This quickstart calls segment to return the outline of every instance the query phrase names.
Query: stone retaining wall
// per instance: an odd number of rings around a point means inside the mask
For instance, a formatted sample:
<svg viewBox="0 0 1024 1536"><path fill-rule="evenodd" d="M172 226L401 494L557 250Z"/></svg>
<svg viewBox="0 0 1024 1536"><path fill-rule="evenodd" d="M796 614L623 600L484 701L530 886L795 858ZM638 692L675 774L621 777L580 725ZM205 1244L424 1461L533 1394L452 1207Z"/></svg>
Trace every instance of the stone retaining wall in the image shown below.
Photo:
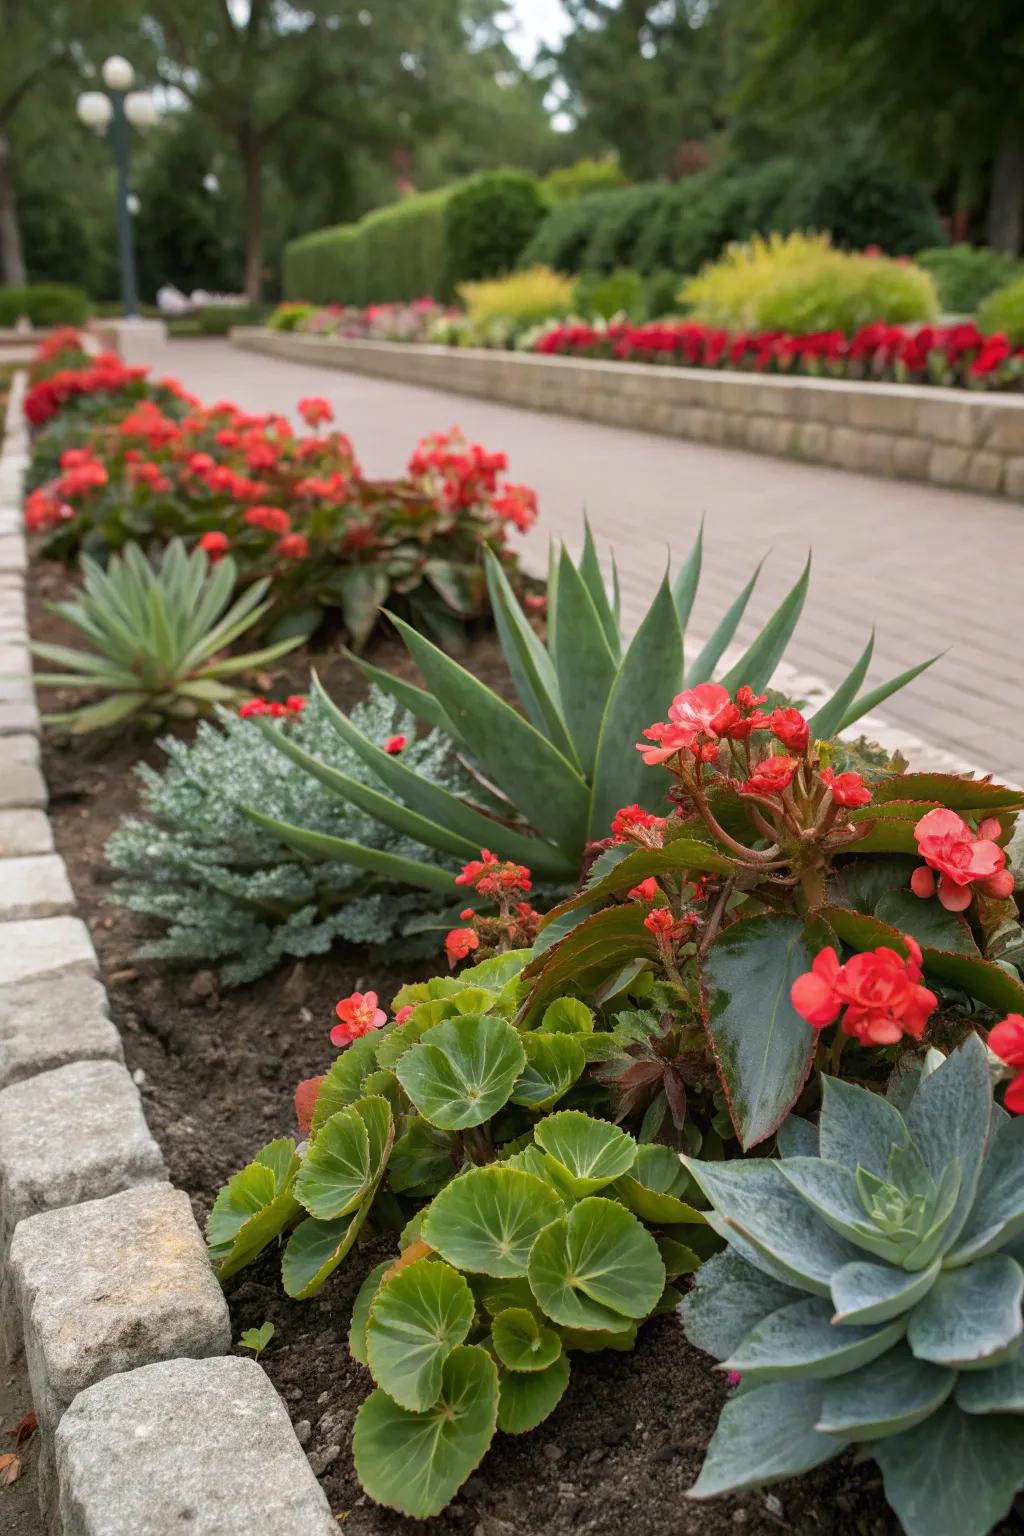
<svg viewBox="0 0 1024 1536"><path fill-rule="evenodd" d="M0 457L0 1357L9 1363L24 1349L39 1428L39 1495L47 1536L313 1536L338 1530L322 1490L292 1429L286 1408L255 1361L224 1357L232 1345L228 1310L185 1193L172 1188L109 1014L89 931L77 915L63 860L54 852L39 754L39 719L31 682L10 674L27 673L26 552L21 530L21 494L27 451L20 407L22 383L15 380Z"/></svg>
<svg viewBox="0 0 1024 1536"><path fill-rule="evenodd" d="M772 376L411 344L342 340L240 327L230 333L234 344L290 360L326 365L600 422L851 469L1024 500L1024 395L973 394L964 390Z"/></svg>

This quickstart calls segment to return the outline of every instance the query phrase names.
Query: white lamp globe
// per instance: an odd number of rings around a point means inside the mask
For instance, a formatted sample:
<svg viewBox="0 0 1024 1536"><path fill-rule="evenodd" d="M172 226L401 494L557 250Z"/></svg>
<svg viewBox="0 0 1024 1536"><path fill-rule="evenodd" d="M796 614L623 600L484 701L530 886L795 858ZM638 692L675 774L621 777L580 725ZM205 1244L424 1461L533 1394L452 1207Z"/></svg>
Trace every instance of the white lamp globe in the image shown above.
<svg viewBox="0 0 1024 1536"><path fill-rule="evenodd" d="M125 113L128 120L134 127L141 129L154 126L157 120L157 113L155 103L149 93L141 91L133 91L126 95L124 105Z"/></svg>
<svg viewBox="0 0 1024 1536"><path fill-rule="evenodd" d="M77 114L82 123L94 130L100 131L107 127L111 120L113 113L112 103L103 92L91 91L83 93L78 97L76 105Z"/></svg>
<svg viewBox="0 0 1024 1536"><path fill-rule="evenodd" d="M113 55L104 62L101 73L105 84L111 90L122 92L130 91L134 81L134 69L128 60L118 55Z"/></svg>
<svg viewBox="0 0 1024 1536"><path fill-rule="evenodd" d="M138 215L141 207L140 199L137 194L133 192L129 192L126 197L126 205L129 212L134 216Z"/></svg>
<svg viewBox="0 0 1024 1536"><path fill-rule="evenodd" d="M212 195L218 193L220 189L219 177L212 171L205 174L202 181L203 188Z"/></svg>

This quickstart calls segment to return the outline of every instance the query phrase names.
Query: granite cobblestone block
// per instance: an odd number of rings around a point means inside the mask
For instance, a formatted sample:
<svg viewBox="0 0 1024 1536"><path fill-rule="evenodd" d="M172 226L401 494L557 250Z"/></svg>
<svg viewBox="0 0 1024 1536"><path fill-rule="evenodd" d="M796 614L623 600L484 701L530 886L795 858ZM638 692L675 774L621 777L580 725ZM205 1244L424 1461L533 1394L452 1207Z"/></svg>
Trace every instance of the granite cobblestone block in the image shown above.
<svg viewBox="0 0 1024 1536"><path fill-rule="evenodd" d="M9 922L3 926L3 943L0 947L0 988L29 979L71 971L94 975L97 968L96 956L89 933L81 919L70 915Z"/></svg>
<svg viewBox="0 0 1024 1536"><path fill-rule="evenodd" d="M0 810L15 807L40 808L46 805L48 796L39 761L39 744L34 735L23 733L0 736Z"/></svg>
<svg viewBox="0 0 1024 1536"><path fill-rule="evenodd" d="M0 809L0 860L51 853L54 847L52 832L48 818L42 810L34 809Z"/></svg>
<svg viewBox="0 0 1024 1536"><path fill-rule="evenodd" d="M22 919L42 918L71 913L74 908L74 898L63 859L54 853L0 860L0 922Z"/></svg>
<svg viewBox="0 0 1024 1536"><path fill-rule="evenodd" d="M109 1016L105 988L89 974L73 972L31 979L5 987L0 994L0 1089L77 1062L96 1060L124 1062L120 1036Z"/></svg>

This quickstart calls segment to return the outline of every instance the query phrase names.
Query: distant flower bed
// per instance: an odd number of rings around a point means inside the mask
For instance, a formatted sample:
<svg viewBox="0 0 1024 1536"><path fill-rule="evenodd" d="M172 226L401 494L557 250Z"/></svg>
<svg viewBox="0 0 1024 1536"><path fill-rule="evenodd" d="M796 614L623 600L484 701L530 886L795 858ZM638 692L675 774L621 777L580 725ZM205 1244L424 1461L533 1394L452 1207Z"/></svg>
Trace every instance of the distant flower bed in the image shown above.
<svg viewBox="0 0 1024 1536"><path fill-rule="evenodd" d="M410 302L379 303L365 307L335 304L316 306L301 304L281 304L268 323L272 329L338 338L422 342L432 340L434 326L457 317L460 312L427 296Z"/></svg>
<svg viewBox="0 0 1024 1536"><path fill-rule="evenodd" d="M1013 347L1003 334L985 336L971 323L913 328L878 323L864 326L850 338L839 331L794 335L779 331L731 333L723 329L679 319L636 325L627 322L593 323L570 321L546 329L532 344L534 353L765 373L966 387L977 389L1020 389L1024 375L1024 347Z"/></svg>

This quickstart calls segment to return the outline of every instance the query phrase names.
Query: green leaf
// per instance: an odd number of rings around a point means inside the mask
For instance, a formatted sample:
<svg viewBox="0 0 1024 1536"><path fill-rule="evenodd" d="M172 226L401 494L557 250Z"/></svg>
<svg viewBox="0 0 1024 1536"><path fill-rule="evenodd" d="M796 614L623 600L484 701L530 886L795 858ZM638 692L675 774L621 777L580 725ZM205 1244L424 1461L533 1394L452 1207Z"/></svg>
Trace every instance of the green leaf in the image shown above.
<svg viewBox="0 0 1024 1536"><path fill-rule="evenodd" d="M402 1134L396 1138L388 1166L388 1184L393 1193L429 1197L445 1186L454 1175L458 1153L458 1141L453 1134L438 1130L417 1114L411 1118Z"/></svg>
<svg viewBox="0 0 1024 1536"><path fill-rule="evenodd" d="M698 1272L693 1288L679 1309L686 1336L692 1344L720 1361L733 1353L751 1331L764 1317L801 1298L800 1292L765 1275L734 1253L727 1251L710 1257Z"/></svg>
<svg viewBox="0 0 1024 1536"><path fill-rule="evenodd" d="M516 949L497 954L471 967L461 970L459 978L460 982L495 990L499 992L503 991L508 984L520 976L530 957L530 949Z"/></svg>
<svg viewBox="0 0 1024 1536"><path fill-rule="evenodd" d="M771 1136L797 1100L810 1071L815 1042L814 1032L792 1005L789 992L796 978L810 970L814 956L800 919L779 913L742 919L724 930L705 953L702 980L706 1030L728 1103L730 1115L744 1151Z"/></svg>
<svg viewBox="0 0 1024 1536"><path fill-rule="evenodd" d="M947 1165L955 1160L959 1163L961 1176L958 1199L943 1236L941 1252L950 1249L963 1227L976 1197L988 1136L992 1102L992 1090L986 1050L978 1036L972 1034L933 1072L921 1082L905 1118L912 1139L936 1183L940 1182Z"/></svg>
<svg viewBox="0 0 1024 1536"><path fill-rule="evenodd" d="M510 1308L497 1313L492 1322L492 1338L495 1352L500 1362L511 1371L533 1373L545 1370L557 1361L562 1353L561 1339L557 1333L540 1322L531 1311L525 1308Z"/></svg>
<svg viewBox="0 0 1024 1536"><path fill-rule="evenodd" d="M976 956L952 953L925 947L923 957L926 975L940 982L957 987L994 1009L1003 1013L1024 1011L1024 985L1000 966ZM867 917L855 912L832 906L824 908L821 915L841 940L855 950L864 951L884 945L906 954L906 949L899 931L875 917ZM898 824L889 822L884 825L891 827Z"/></svg>
<svg viewBox="0 0 1024 1536"><path fill-rule="evenodd" d="M895 890L881 897L875 908L875 915L882 921L915 939L922 948L940 949L947 952L978 956L979 951L969 926L961 914L946 911L937 897L922 899L909 890Z"/></svg>
<svg viewBox="0 0 1024 1536"><path fill-rule="evenodd" d="M557 638L553 650L564 719L585 775L592 775L604 712L618 671L618 661L607 641L601 618L582 578L564 547L558 569L558 615Z"/></svg>
<svg viewBox="0 0 1024 1536"><path fill-rule="evenodd" d="M632 1166L637 1154L637 1147L633 1138L616 1126L580 1111L566 1110L547 1117L535 1127L534 1139L545 1155L556 1183L574 1197L592 1195L626 1173Z"/></svg>
<svg viewBox="0 0 1024 1536"><path fill-rule="evenodd" d="M586 990L604 981L625 963L639 957L655 958L658 947L652 934L643 926L644 910L639 903L629 903L601 911L584 920L551 951L536 957L526 968L525 978L535 983L529 999L529 1012L531 1021L552 997L560 995L571 985Z"/></svg>
<svg viewBox="0 0 1024 1536"><path fill-rule="evenodd" d="M243 1331L239 1338L239 1346L253 1351L257 1359L270 1342L276 1331L275 1324L266 1320L259 1328L252 1327Z"/></svg>
<svg viewBox="0 0 1024 1536"><path fill-rule="evenodd" d="M652 875L690 873L730 873L736 866L734 861L719 853L704 842L689 838L677 838L662 848L639 848L620 859L608 873L574 897L552 909L543 922L544 928L563 914L627 890Z"/></svg>
<svg viewBox="0 0 1024 1536"><path fill-rule="evenodd" d="M825 1384L818 1429L854 1441L868 1441L905 1431L934 1413L951 1394L956 1378L954 1371L915 1359L904 1343L900 1342L877 1360Z"/></svg>
<svg viewBox="0 0 1024 1536"><path fill-rule="evenodd" d="M547 1418L561 1399L568 1385L571 1369L567 1356L561 1353L545 1370L528 1374L521 1371L511 1371L501 1374L498 1426L505 1433L517 1434L531 1431Z"/></svg>
<svg viewBox="0 0 1024 1536"><path fill-rule="evenodd" d="M621 663L606 704L597 749L588 821L588 837L603 839L618 808L635 802L649 809L663 808L665 800L665 774L648 769L633 748L643 729L661 717L682 685L682 634L667 580L663 580L652 604L634 636Z"/></svg>
<svg viewBox="0 0 1024 1536"><path fill-rule="evenodd" d="M568 1034L525 1033L520 1039L526 1054L526 1065L512 1092L512 1102L534 1110L549 1109L563 1097L582 1075L586 1065L583 1048Z"/></svg>
<svg viewBox="0 0 1024 1536"><path fill-rule="evenodd" d="M435 1198L424 1217L422 1228L424 1239L449 1262L459 1268L501 1279L525 1275L530 1251L540 1231L563 1214L564 1204L550 1185L530 1173L498 1164L469 1170L446 1186Z"/></svg>
<svg viewBox="0 0 1024 1536"><path fill-rule="evenodd" d="M208 1219L206 1233L211 1259L221 1280L226 1280L248 1264L301 1213L301 1207L291 1191L300 1164L292 1138L280 1138L264 1147L255 1160L231 1178L217 1196Z"/></svg>
<svg viewBox="0 0 1024 1536"><path fill-rule="evenodd" d="M809 720L811 739L830 739L839 733L844 718L867 674L874 648L874 631L873 629L864 650L844 680L825 704L819 708Z"/></svg>
<svg viewBox="0 0 1024 1536"><path fill-rule="evenodd" d="M486 557L488 589L502 650L520 700L530 720L575 766L580 767L577 751L563 716L558 677L550 657L523 613L500 562L489 550Z"/></svg>
<svg viewBox="0 0 1024 1536"><path fill-rule="evenodd" d="M287 845L314 860L338 861L369 870L399 885L409 885L452 895L452 871L335 836L307 830L267 816L251 807L242 805L239 809L254 823Z"/></svg>
<svg viewBox="0 0 1024 1536"><path fill-rule="evenodd" d="M314 1104L311 1128L315 1135L336 1112L349 1106L363 1096L362 1086L365 1079L376 1066L378 1041L373 1033L355 1040L336 1057L325 1075Z"/></svg>
<svg viewBox="0 0 1024 1536"><path fill-rule="evenodd" d="M390 1106L384 1098L373 1096L361 1099L330 1117L316 1134L295 1181L295 1195L310 1214L321 1220L331 1221L354 1212L381 1171L381 1162L394 1137Z"/></svg>
<svg viewBox="0 0 1024 1536"><path fill-rule="evenodd" d="M883 1264L856 1261L841 1268L833 1277L831 1291L836 1323L862 1326L884 1322L908 1312L926 1295L939 1275L939 1261L935 1260L928 1268L917 1272L910 1272Z"/></svg>
<svg viewBox="0 0 1024 1536"><path fill-rule="evenodd" d="M366 1350L366 1330L369 1319L370 1307L384 1276L393 1266L393 1260L387 1259L375 1266L364 1279L353 1304L348 1337L348 1345L351 1356L362 1365L369 1366Z"/></svg>
<svg viewBox="0 0 1024 1536"><path fill-rule="evenodd" d="M840 1266L862 1259L862 1251L830 1229L784 1178L780 1168L764 1160L713 1162L684 1157L683 1161L715 1209L705 1215L708 1222L746 1261L783 1283L820 1296L829 1296L832 1276Z"/></svg>
<svg viewBox="0 0 1024 1536"><path fill-rule="evenodd" d="M443 1364L453 1349L465 1340L475 1317L475 1303L466 1279L446 1264L425 1257L403 1267L381 1285L371 1305L366 1331L366 1347L369 1366L377 1384L400 1406L413 1411L424 1411L436 1401L441 1390Z"/></svg>
<svg viewBox="0 0 1024 1536"><path fill-rule="evenodd" d="M1024 807L1024 791L1008 788L998 784L961 775L921 772L910 772L878 781L872 786L876 802L912 801L939 804L958 811L976 811L987 814Z"/></svg>
<svg viewBox="0 0 1024 1536"><path fill-rule="evenodd" d="M498 1408L498 1373L492 1358L479 1346L458 1345L449 1355L442 1370L441 1389L437 1402L421 1413L402 1409L381 1388L374 1391L358 1412L353 1433L353 1452L357 1474L366 1493L376 1501L413 1518L426 1519L441 1512L486 1453L495 1432Z"/></svg>
<svg viewBox="0 0 1024 1536"><path fill-rule="evenodd" d="M994 1254L964 1268L944 1272L911 1315L907 1335L909 1345L916 1358L963 1369L976 1369L989 1363L1000 1364L1007 1351L1018 1343L1024 1331L1020 1309L1024 1294L1024 1272L1016 1261L1004 1254Z"/></svg>
<svg viewBox="0 0 1024 1536"><path fill-rule="evenodd" d="M744 684L757 692L767 686L784 654L801 615L809 584L811 562L809 556L801 576L736 665L721 681L731 694Z"/></svg>
<svg viewBox="0 0 1024 1536"><path fill-rule="evenodd" d="M736 633L759 577L762 566L760 562L750 579L724 615L696 659L686 671L686 687L690 688L711 679L718 662Z"/></svg>
<svg viewBox="0 0 1024 1536"><path fill-rule="evenodd" d="M962 1413L954 1403L949 1402L910 1431L881 1439L872 1452L882 1471L886 1498L908 1536L985 1536L1008 1511L1021 1482L1024 1463L1024 1419L1006 1415L980 1418Z"/></svg>
<svg viewBox="0 0 1024 1536"><path fill-rule="evenodd" d="M1002 1365L984 1370L964 1372L957 1378L956 1400L959 1407L971 1414L1011 1413L1024 1414L1024 1352L1018 1352L1014 1358Z"/></svg>
<svg viewBox="0 0 1024 1536"><path fill-rule="evenodd" d="M687 1223L704 1224L704 1215L682 1196L691 1194L691 1182L676 1152L664 1145L646 1144L638 1147L635 1161L630 1171L616 1182L615 1191L628 1207L647 1224L660 1226Z"/></svg>
<svg viewBox="0 0 1024 1536"><path fill-rule="evenodd" d="M539 1234L530 1253L528 1271L530 1285L537 1302L552 1321L573 1328L618 1330L626 1325L624 1320L645 1318L657 1304L665 1283L665 1270L654 1239L630 1213L613 1201L591 1196L580 1201L562 1218L550 1224Z"/></svg>
<svg viewBox="0 0 1024 1536"><path fill-rule="evenodd" d="M951 1268L977 1259L1002 1247L1024 1230L1024 1182L1021 1178L1021 1170L1024 1165L1024 1117L1016 1117L994 1125L978 1185L977 1195L954 1250L946 1255L946 1265Z"/></svg>
<svg viewBox="0 0 1024 1536"><path fill-rule="evenodd" d="M568 997L555 999L544 1012L540 1030L549 1034L591 1034L594 1029L595 1016L592 1010L579 999Z"/></svg>
<svg viewBox="0 0 1024 1536"><path fill-rule="evenodd" d="M300 1222L290 1237L282 1259L282 1281L286 1294L295 1299L307 1299L318 1291L350 1251L360 1231L368 1206L367 1201L354 1214L331 1221L323 1221L310 1217Z"/></svg>
<svg viewBox="0 0 1024 1536"><path fill-rule="evenodd" d="M468 1015L436 1025L396 1064L395 1073L414 1105L431 1123L443 1130L462 1130L488 1121L507 1101L527 1059L517 1032L503 1020L488 1015Z"/></svg>
<svg viewBox="0 0 1024 1536"><path fill-rule="evenodd" d="M763 1385L729 1398L724 1407L698 1479L686 1496L692 1499L705 1499L749 1487L767 1484L804 1473L840 1454L846 1443L837 1437L821 1433L815 1428L820 1416L822 1383L797 1380Z"/></svg>
<svg viewBox="0 0 1024 1536"><path fill-rule="evenodd" d="M911 875L921 861L912 855L893 854L861 857L856 854L834 870L829 892L830 898L837 906L850 906L865 915L873 914L879 900L889 892L908 887Z"/></svg>
<svg viewBox="0 0 1024 1536"><path fill-rule="evenodd" d="M588 794L586 784L569 761L541 734L490 689L401 620L391 617L432 691L442 700L447 714L486 774L551 842L571 854L580 847L586 836Z"/></svg>
<svg viewBox="0 0 1024 1536"><path fill-rule="evenodd" d="M828 1299L807 1296L780 1308L756 1325L722 1366L740 1372L746 1384L797 1377L820 1380L843 1375L875 1360L901 1338L907 1325L902 1317L877 1327L836 1326L831 1322L832 1306Z"/></svg>
<svg viewBox="0 0 1024 1536"><path fill-rule="evenodd" d="M696 538L686 559L672 585L672 594L681 630L685 634L699 585L702 566L703 549L704 519L702 515Z"/></svg>

